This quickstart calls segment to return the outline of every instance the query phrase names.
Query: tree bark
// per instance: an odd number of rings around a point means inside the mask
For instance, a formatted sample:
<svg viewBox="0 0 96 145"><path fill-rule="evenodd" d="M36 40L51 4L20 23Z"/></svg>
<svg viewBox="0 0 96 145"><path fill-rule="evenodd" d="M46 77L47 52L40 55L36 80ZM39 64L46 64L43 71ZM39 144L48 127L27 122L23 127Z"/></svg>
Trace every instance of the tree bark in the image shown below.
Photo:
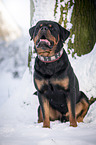
<svg viewBox="0 0 96 145"><path fill-rule="evenodd" d="M70 33L70 38L68 42L68 49L67 49L70 54L72 51L72 55L73 57L76 52L78 56L80 56L89 53L93 48L96 41L96 4L95 0L74 0L74 2L71 0L66 3L65 6L62 5L64 1L65 0L60 0L61 3L60 8L60 16L59 23L62 24L66 28L68 23L67 19L68 11L73 5L73 10L72 14L71 19L72 28L70 29L71 35ZM58 0L56 0L54 15L56 15L56 9L58 6ZM74 33L75 39L74 37L74 42L72 42L72 39Z"/></svg>
<svg viewBox="0 0 96 145"><path fill-rule="evenodd" d="M54 17L54 8L55 0L36 0L32 1L34 0L30 0L30 26L32 26L36 24L37 22L37 21L46 19L47 20L52 20ZM32 48L32 44L30 43L28 55L28 66L30 70L31 74L32 72L32 57L34 58L33 54L34 56L34 48Z"/></svg>
<svg viewBox="0 0 96 145"><path fill-rule="evenodd" d="M33 2L33 0L30 0L30 24L31 26L35 24L38 20L43 19L48 19L52 20L53 18L57 20L61 25L70 30L70 37L67 42L68 44L67 50L69 54L71 53L74 58L76 53L78 57L79 56L89 53L93 48L96 41L96 4L95 0L72 0L68 1L60 0L55 0L55 5L53 1L53 3L50 5L51 0L47 1L46 0L42 0L42 2L38 0ZM32 43L29 47L28 60L28 66L30 69L30 71L32 66L31 60L32 62L32 57L34 48L32 52ZM54 11L53 13L53 5L55 6ZM47 14L49 11L52 15ZM51 7L48 7L49 5ZM53 15L54 12L54 17ZM44 6L45 4L45 8ZM59 14L60 12L60 16ZM71 16L70 14L71 12ZM70 23L70 27L69 25Z"/></svg>
<svg viewBox="0 0 96 145"><path fill-rule="evenodd" d="M30 73L32 74L32 44L30 43L28 50L28 65ZM30 0L30 26L32 26L32 22L35 10L34 4L33 0Z"/></svg>
<svg viewBox="0 0 96 145"><path fill-rule="evenodd" d="M33 0L30 0L30 26L32 26L32 22L35 10L34 4Z"/></svg>

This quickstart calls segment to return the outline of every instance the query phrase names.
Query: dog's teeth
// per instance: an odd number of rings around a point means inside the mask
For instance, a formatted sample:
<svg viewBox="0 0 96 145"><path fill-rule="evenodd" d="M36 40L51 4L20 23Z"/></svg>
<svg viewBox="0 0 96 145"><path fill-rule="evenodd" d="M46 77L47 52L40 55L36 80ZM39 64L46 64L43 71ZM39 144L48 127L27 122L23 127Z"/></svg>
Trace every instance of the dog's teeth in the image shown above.
<svg viewBox="0 0 96 145"><path fill-rule="evenodd" d="M49 46L50 44L50 42L46 39L40 39L40 42L46 42Z"/></svg>

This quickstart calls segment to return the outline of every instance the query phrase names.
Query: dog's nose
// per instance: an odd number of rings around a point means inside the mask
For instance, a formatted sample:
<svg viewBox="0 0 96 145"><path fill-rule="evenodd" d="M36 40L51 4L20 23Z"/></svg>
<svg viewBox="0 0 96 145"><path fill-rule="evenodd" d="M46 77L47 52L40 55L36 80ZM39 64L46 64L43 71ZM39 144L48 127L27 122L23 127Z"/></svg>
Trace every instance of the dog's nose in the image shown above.
<svg viewBox="0 0 96 145"><path fill-rule="evenodd" d="M41 29L43 31L45 31L49 28L47 26L43 26Z"/></svg>

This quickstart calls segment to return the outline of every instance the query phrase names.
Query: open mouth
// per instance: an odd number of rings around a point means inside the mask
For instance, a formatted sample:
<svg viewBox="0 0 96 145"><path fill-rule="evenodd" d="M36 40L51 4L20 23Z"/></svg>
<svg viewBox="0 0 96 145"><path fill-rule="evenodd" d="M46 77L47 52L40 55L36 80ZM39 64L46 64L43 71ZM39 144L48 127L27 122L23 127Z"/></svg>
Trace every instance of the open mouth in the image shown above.
<svg viewBox="0 0 96 145"><path fill-rule="evenodd" d="M52 48L54 44L54 42L49 40L48 40L43 34L39 40L37 40L36 45L37 48L42 47L47 48L45 47L49 48Z"/></svg>

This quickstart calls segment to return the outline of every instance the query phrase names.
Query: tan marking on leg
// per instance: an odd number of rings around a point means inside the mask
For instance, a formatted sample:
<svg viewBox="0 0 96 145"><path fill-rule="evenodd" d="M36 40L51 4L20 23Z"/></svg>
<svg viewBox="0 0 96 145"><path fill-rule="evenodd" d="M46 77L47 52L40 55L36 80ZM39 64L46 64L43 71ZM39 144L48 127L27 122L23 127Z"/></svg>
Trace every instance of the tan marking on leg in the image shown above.
<svg viewBox="0 0 96 145"><path fill-rule="evenodd" d="M67 107L68 105L69 116L70 126L77 127L76 117L75 119L72 114L72 113L70 100L67 99Z"/></svg>
<svg viewBox="0 0 96 145"><path fill-rule="evenodd" d="M78 123L79 122L83 122L83 120L88 110L89 106L89 105L86 101L85 99L81 99L82 106L83 106L81 115L77 118Z"/></svg>
<svg viewBox="0 0 96 145"><path fill-rule="evenodd" d="M45 97L43 103L44 110L44 114L43 123L43 127L47 127L50 128L50 124L49 115L49 102Z"/></svg>
<svg viewBox="0 0 96 145"><path fill-rule="evenodd" d="M38 123L44 122L43 121L43 117L41 108L40 106L40 111L38 115Z"/></svg>
<svg viewBox="0 0 96 145"><path fill-rule="evenodd" d="M89 106L89 105L86 101L85 99L81 99L81 101L80 102L76 104L76 112L77 122L83 122L83 120L88 110Z"/></svg>
<svg viewBox="0 0 96 145"><path fill-rule="evenodd" d="M53 121L60 119L61 119L62 115L60 112L54 109L50 106L50 110L49 108L50 112L50 120Z"/></svg>
<svg viewBox="0 0 96 145"><path fill-rule="evenodd" d="M76 118L78 117L78 116L81 112L83 108L83 104L80 102L76 104L75 110ZM67 117L65 118L69 118L69 112L67 112L65 116Z"/></svg>
<svg viewBox="0 0 96 145"><path fill-rule="evenodd" d="M86 114L88 110L89 105L83 98L83 100L77 103L76 105L75 112L77 120L77 122L83 122L83 119ZM69 112L67 112L65 116L67 117L65 118L69 118ZM82 102L83 102L83 103L82 104ZM81 115L81 113L82 113L82 114Z"/></svg>
<svg viewBox="0 0 96 145"><path fill-rule="evenodd" d="M76 104L76 110L75 108L76 116L76 117L80 114L83 109L83 104L80 102Z"/></svg>
<svg viewBox="0 0 96 145"><path fill-rule="evenodd" d="M54 109L50 106L49 107L49 117L50 121L54 121L62 118L62 114L58 111ZM44 122L43 121L43 117L41 108L40 106L40 111L38 115L39 116L38 119L38 123Z"/></svg>
<svg viewBox="0 0 96 145"><path fill-rule="evenodd" d="M80 115L84 107L84 105L80 102L76 104L76 114L77 122L83 122L83 119Z"/></svg>
<svg viewBox="0 0 96 145"><path fill-rule="evenodd" d="M83 122L83 118L84 117L80 116L78 118L77 116L77 121L78 123Z"/></svg>

